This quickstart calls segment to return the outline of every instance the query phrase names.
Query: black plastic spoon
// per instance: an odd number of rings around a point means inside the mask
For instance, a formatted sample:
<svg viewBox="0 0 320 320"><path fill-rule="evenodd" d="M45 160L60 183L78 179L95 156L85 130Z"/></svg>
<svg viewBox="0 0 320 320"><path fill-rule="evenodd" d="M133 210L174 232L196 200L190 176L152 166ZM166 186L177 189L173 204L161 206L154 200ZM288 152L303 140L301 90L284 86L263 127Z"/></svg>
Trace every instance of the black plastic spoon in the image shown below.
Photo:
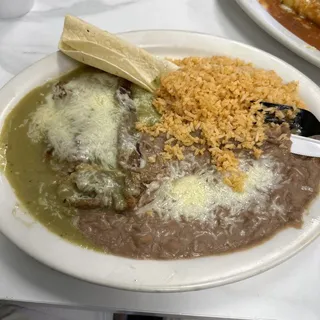
<svg viewBox="0 0 320 320"><path fill-rule="evenodd" d="M297 109L299 110L297 114L294 119L288 118L281 119L276 117L274 113L270 112L266 112L265 122L272 122L278 124L285 122L289 123L292 133L302 136L307 137L315 136L320 134L320 123L316 117L309 111L304 109ZM261 106L268 108L274 108L281 111L289 110L293 110L293 107L291 106L280 104L265 102L260 102Z"/></svg>

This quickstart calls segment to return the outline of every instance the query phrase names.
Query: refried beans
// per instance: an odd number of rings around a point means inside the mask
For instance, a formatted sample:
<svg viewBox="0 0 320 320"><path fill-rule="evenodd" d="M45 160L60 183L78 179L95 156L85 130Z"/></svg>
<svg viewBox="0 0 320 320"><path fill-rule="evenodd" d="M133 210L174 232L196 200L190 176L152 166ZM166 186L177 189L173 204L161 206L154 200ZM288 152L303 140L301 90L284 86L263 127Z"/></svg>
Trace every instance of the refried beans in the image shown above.
<svg viewBox="0 0 320 320"><path fill-rule="evenodd" d="M228 221L231 213L229 208L218 208L206 221L179 219L164 219L157 215L152 216L147 214L138 215L134 212L123 214L118 214L111 211L107 212L103 210L87 211L83 210L76 218L78 227L88 238L106 251L113 254L142 259L171 259L197 257L226 252L257 243L264 239L269 237L285 226L301 227L303 215L308 205L318 194L320 175L320 159L297 156L290 153L290 142L279 143L278 137L287 129L277 130L270 131L268 139L264 147L264 156L272 158L277 165L274 169L281 178L278 186L260 203L251 198L246 210L238 212L234 221Z"/></svg>

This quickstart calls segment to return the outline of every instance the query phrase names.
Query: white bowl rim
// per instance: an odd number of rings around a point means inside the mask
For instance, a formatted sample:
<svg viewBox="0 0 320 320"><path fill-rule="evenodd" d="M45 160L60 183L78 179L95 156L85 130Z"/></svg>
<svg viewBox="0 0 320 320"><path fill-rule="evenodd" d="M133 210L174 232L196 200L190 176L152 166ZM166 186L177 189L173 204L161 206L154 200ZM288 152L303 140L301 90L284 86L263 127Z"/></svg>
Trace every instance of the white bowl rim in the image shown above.
<svg viewBox="0 0 320 320"><path fill-rule="evenodd" d="M30 248L27 241L22 241L10 231L7 230L0 219L0 231L4 234L13 242L24 251L34 258L55 269L75 277L91 282L104 285L111 286L122 289L153 292L163 292L184 291L197 290L226 284L238 281L255 275L263 272L281 263L297 253L315 239L320 233L320 225L318 221L307 237L302 239L298 247L294 246L288 249L285 254L265 263L254 270L244 271L239 272L236 276L229 277L222 277L218 279L202 281L194 281L189 283L171 285L165 282L155 285L137 283L123 283L116 281L107 280L100 276L100 278L93 277L83 274L82 271L75 272L58 263L52 261L49 255L45 256L41 255L34 251L35 248ZM274 56L261 50L239 42L201 33L171 30L147 30L143 31L133 31L126 33L120 35L128 38L153 37L161 34L164 38L168 36L176 37L190 37L195 39L201 37L208 41L224 42L248 50L253 53L257 53L271 60L275 63L282 65L308 84L313 95L320 98L320 88L302 73L285 62ZM32 65L27 68L14 78L1 89L0 96L6 91L10 92L12 87L19 82L22 77L31 72L38 65L45 64L46 60L57 59L63 54L55 52ZM215 256L210 257L188 260L190 265L193 265L195 260L200 261L207 261ZM120 261L133 261L130 259L116 257ZM77 247L65 241L61 240L66 246ZM133 260L135 265L141 265L142 261ZM152 265L154 266L158 263L164 263L161 261L153 261ZM4 118L6 108L2 113L2 118ZM166 262L169 265L174 265L174 262ZM64 57L64 60L69 59Z"/></svg>

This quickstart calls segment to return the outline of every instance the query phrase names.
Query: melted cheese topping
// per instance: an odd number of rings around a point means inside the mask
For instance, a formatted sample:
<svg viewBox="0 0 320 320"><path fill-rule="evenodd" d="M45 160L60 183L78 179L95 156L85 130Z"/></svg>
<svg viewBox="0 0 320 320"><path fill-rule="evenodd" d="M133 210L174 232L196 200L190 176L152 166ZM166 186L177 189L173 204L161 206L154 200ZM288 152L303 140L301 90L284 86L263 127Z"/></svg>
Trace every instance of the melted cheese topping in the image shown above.
<svg viewBox="0 0 320 320"><path fill-rule="evenodd" d="M200 209L207 205L208 199L206 195L210 190L207 184L204 180L194 175L190 175L192 176L187 176L172 182L171 187L172 185L171 192L171 196L174 197L180 205L187 208L192 207L196 209Z"/></svg>
<svg viewBox="0 0 320 320"><path fill-rule="evenodd" d="M53 147L55 155L61 159L71 161L76 160L93 161L101 164L105 167L113 167L116 165L117 145L117 130L121 117L122 111L115 99L115 92L119 85L119 79L105 73L88 73L74 79L64 85L67 95L61 99L54 99L51 93L46 98L46 103L41 106L33 115L29 127L29 136L34 142L38 142L44 139Z"/></svg>
<svg viewBox="0 0 320 320"><path fill-rule="evenodd" d="M245 191L241 193L235 192L228 186L222 182L221 175L212 168L204 170L195 174L176 179L171 179L163 183L155 193L153 201L144 207L139 209L139 212L145 212L145 210L151 210L157 213L164 218L172 218L178 220L182 217L190 220L194 219L205 220L209 218L214 218L222 208L229 210L229 214L224 217L225 223L228 220L236 220L239 215L244 211L249 210L260 211L260 208L266 205L271 191L278 187L283 178L277 173L277 164L269 158L263 158L258 161L253 161L251 165L245 161L241 161L241 167L247 173L248 177L245 184ZM270 205L270 214L272 214L280 209L275 203Z"/></svg>

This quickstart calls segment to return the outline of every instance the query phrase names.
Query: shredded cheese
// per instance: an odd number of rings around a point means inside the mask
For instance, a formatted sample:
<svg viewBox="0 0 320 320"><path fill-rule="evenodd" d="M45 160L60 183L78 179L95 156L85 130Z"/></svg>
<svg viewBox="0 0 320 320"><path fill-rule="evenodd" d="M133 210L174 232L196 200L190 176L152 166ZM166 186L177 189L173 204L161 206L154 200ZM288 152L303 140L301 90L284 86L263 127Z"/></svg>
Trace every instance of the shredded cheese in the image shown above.
<svg viewBox="0 0 320 320"><path fill-rule="evenodd" d="M182 217L191 220L198 219L203 221L216 216L222 208L226 209L231 212L223 218L226 220L236 220L238 215L239 217L243 211L253 208L258 209L269 205L267 202L270 192L279 186L283 178L278 174L277 165L272 159L264 157L259 160L253 161L251 165L246 160L241 160L241 169L245 171L248 177L245 182L244 193L234 192L230 187L223 183L220 173L216 171L211 167L194 174L181 177L181 172L178 177L165 181L155 193L153 201L138 210L138 212L144 212L150 209L165 218L172 218L178 220ZM270 214L279 209L277 205L270 204Z"/></svg>
<svg viewBox="0 0 320 320"><path fill-rule="evenodd" d="M29 136L34 142L38 142L44 139L53 147L55 155L62 160L89 160L95 162L100 163L105 167L113 167L116 165L117 145L117 130L121 117L122 111L115 99L115 93L119 85L119 79L105 73L86 73L64 85L67 95L61 99L53 99L52 93L47 96L43 105L39 107L33 115L29 127Z"/></svg>

